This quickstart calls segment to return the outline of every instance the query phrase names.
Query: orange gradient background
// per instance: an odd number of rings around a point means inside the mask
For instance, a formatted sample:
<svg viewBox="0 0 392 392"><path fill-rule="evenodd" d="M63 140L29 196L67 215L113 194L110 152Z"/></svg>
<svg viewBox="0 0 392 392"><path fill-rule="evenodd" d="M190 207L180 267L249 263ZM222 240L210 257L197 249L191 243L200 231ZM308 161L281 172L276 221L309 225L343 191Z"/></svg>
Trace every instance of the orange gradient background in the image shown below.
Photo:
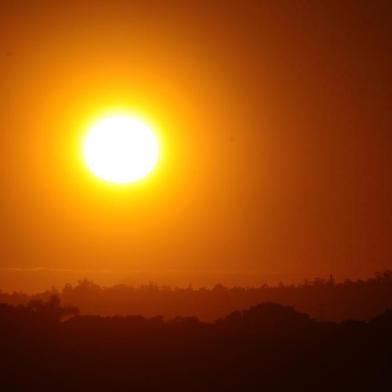
<svg viewBox="0 0 392 392"><path fill-rule="evenodd" d="M391 7L374 7L364 2L258 2L172 2L84 1L54 2L28 1L22 3L2 2L0 81L2 92L0 98L1 242L0 287L31 290L85 277L104 283L153 281L178 285L223 283L232 284L254 284L274 280L296 280L315 275L362 276L391 266L391 120L391 31L382 15ZM81 143L89 124L109 112L126 109L148 120L156 130L161 143L160 163L144 181L123 187L107 184L93 177L82 160Z"/></svg>

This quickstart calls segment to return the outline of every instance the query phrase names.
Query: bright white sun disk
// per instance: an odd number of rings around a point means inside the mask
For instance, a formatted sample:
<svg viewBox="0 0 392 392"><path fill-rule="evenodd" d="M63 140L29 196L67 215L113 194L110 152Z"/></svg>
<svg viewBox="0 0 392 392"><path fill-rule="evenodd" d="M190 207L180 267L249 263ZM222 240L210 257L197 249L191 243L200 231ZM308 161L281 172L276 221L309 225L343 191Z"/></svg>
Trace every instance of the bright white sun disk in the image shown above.
<svg viewBox="0 0 392 392"><path fill-rule="evenodd" d="M125 116L114 116L103 119L92 127L85 140L84 147L84 157L87 164L90 169L95 175L104 180L115 183L122 184L133 182L141 179L147 175L153 168L157 162L159 151L158 142L156 137L148 125L136 118Z"/></svg>

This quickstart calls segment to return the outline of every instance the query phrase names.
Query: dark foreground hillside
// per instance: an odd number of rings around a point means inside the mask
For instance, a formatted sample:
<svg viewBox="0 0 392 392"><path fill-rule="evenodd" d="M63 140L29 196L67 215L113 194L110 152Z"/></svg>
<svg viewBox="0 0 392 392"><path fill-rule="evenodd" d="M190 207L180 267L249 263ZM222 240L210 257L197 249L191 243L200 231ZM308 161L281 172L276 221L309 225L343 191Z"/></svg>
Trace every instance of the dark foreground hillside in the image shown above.
<svg viewBox="0 0 392 392"><path fill-rule="evenodd" d="M76 308L61 307L57 299L53 298L47 303L36 301L25 306L0 305L0 391L13 391L73 390L80 391L233 391L277 390L346 391L366 390L371 391L392 390L392 312L388 311L368 322L349 322L335 323L317 322L291 308L272 303L265 303L241 312L235 312L213 323L204 323L192 318L180 318L165 322L160 316L148 319L139 316L119 317L79 316Z"/></svg>

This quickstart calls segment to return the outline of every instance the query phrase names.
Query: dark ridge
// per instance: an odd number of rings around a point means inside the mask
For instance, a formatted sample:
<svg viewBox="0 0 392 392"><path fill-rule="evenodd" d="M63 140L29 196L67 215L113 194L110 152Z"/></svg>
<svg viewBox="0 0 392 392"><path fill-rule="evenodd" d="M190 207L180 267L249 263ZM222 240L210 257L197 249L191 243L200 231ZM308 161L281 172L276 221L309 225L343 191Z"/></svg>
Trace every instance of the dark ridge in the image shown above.
<svg viewBox="0 0 392 392"><path fill-rule="evenodd" d="M58 390L153 391L229 391L279 390L344 391L364 390L373 391L392 387L390 376L392 348L392 310L388 310L370 321L320 322L290 307L272 303L263 303L242 311L236 311L214 322L203 322L191 317L179 317L165 321L162 317L122 316L80 316L76 308L62 306L58 298L52 297L48 302L33 301L26 305L0 304L0 383L4 391Z"/></svg>

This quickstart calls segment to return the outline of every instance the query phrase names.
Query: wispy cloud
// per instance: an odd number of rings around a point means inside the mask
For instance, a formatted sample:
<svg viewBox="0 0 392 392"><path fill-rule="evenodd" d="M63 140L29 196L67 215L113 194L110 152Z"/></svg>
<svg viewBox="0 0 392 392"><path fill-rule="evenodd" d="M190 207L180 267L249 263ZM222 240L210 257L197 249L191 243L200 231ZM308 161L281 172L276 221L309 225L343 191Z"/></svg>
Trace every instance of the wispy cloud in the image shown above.
<svg viewBox="0 0 392 392"><path fill-rule="evenodd" d="M74 269L60 268L56 268L37 266L33 266L35 267L0 267L0 271L17 272L57 272L80 273L108 273L112 272L112 271L105 269L98 270L96 269L92 270L84 269Z"/></svg>

